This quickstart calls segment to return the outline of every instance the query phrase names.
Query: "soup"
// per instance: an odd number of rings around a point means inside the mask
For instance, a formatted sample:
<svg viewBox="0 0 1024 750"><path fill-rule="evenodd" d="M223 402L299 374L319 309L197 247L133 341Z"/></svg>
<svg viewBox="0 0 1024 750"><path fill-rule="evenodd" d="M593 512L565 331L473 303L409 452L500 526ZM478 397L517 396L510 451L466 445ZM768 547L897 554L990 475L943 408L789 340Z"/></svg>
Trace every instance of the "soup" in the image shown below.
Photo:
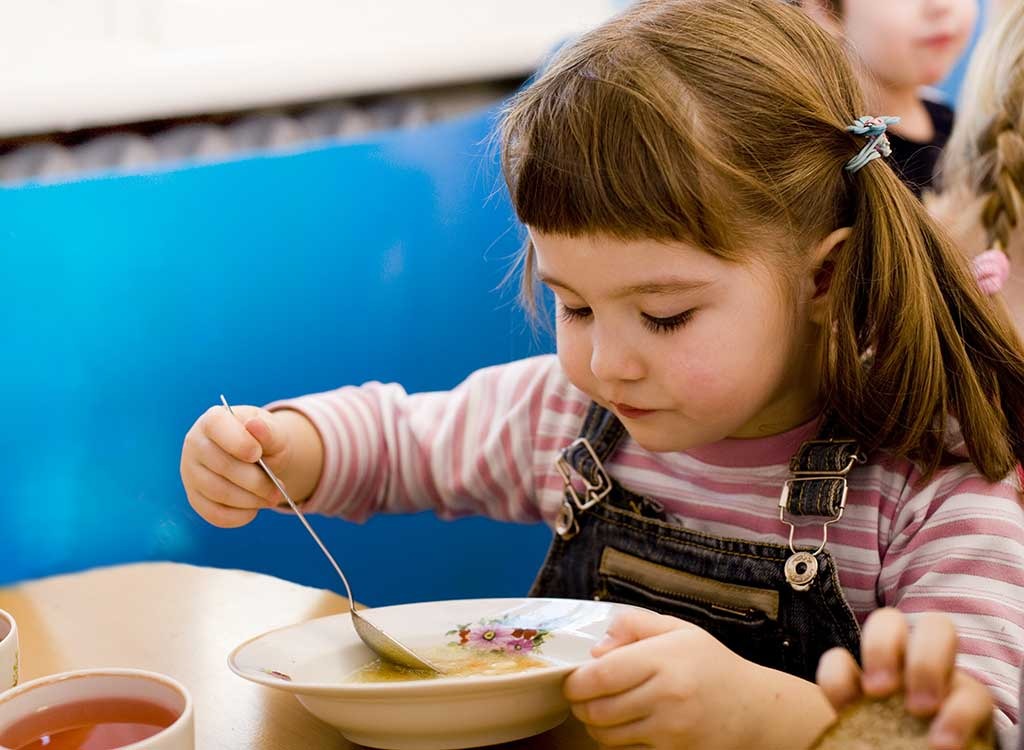
<svg viewBox="0 0 1024 750"><path fill-rule="evenodd" d="M443 646L432 650L418 651L441 670L441 674L426 670L418 670L400 666L378 658L352 673L346 681L365 683L406 681L454 677L505 675L552 665L547 661L528 654L462 648L457 646Z"/></svg>
<svg viewBox="0 0 1024 750"><path fill-rule="evenodd" d="M0 730L0 746L14 750L112 750L149 738L170 726L179 718L180 713L147 701L124 698L100 698L72 702L51 707L20 720L9 728Z"/></svg>

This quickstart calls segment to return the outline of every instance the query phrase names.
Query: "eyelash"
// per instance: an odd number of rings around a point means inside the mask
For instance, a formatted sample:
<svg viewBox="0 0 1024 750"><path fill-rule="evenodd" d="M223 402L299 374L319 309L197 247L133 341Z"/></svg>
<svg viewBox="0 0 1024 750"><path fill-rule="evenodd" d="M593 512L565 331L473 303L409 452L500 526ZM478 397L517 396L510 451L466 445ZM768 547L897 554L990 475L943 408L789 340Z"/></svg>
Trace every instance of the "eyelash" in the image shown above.
<svg viewBox="0 0 1024 750"><path fill-rule="evenodd" d="M642 314L644 327L655 333L669 333L676 330L689 322L696 310L691 309L669 317L659 318ZM566 322L579 321L590 317L592 313L590 308L572 308L560 303L559 317Z"/></svg>
<svg viewBox="0 0 1024 750"><path fill-rule="evenodd" d="M657 318L645 315L643 317L644 326L649 330L656 333L669 333L682 327L688 323L695 312L692 308L681 313L665 318Z"/></svg>

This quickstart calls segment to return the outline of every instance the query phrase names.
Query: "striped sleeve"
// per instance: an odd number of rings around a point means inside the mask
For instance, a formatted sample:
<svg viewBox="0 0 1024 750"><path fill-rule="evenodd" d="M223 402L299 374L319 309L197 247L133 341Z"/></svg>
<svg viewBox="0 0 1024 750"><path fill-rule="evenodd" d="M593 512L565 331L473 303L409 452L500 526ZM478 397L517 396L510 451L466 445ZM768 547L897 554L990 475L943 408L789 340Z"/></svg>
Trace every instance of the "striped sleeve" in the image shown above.
<svg viewBox="0 0 1024 750"><path fill-rule="evenodd" d="M270 404L268 409L294 409L304 414L318 429L326 452L320 482L304 507L309 512L339 516L354 521L363 521L377 513L405 513L430 509L443 518L482 514L501 520L530 522L542 519L535 500L534 441L547 393L563 382L554 356L541 356L478 370L451 391L409 394L399 385L373 382Z"/></svg>
<svg viewBox="0 0 1024 750"><path fill-rule="evenodd" d="M998 708L997 723L1004 725L1017 721L1021 662L1024 655L1024 517L1018 491L1010 480L992 485L966 464L951 468L923 488L911 489L897 507L883 552L878 594L883 604L903 610L912 624L925 612L941 612L951 618L959 635L958 666L992 689Z"/></svg>

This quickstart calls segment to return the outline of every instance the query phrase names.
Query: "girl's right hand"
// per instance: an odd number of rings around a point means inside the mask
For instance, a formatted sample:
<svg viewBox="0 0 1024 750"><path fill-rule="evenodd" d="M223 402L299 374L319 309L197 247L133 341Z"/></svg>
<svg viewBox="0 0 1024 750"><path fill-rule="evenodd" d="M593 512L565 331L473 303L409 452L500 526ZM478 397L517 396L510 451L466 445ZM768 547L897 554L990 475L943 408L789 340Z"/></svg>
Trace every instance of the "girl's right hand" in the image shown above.
<svg viewBox="0 0 1024 750"><path fill-rule="evenodd" d="M198 514L213 525L226 528L243 526L254 519L259 509L271 507L287 502L257 462L261 457L275 474L281 477L288 468L292 451L288 431L281 417L256 406L233 406L234 416L222 406L212 406L196 421L186 435L182 449L180 472L189 502Z"/></svg>

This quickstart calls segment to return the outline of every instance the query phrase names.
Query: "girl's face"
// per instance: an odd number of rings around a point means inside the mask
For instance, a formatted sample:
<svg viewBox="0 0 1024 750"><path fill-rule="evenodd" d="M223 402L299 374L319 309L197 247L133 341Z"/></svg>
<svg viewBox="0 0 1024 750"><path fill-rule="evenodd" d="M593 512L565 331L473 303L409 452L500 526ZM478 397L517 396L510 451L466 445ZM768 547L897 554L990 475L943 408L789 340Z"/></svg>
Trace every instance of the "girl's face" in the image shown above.
<svg viewBox="0 0 1024 750"><path fill-rule="evenodd" d="M867 68L884 86L905 88L936 84L946 77L966 48L978 16L978 0L843 0L842 34Z"/></svg>
<svg viewBox="0 0 1024 750"><path fill-rule="evenodd" d="M755 437L778 433L806 421L817 413L819 328L783 292L791 285L761 266L730 263L686 244L644 240L626 241L600 236L568 237L532 231L539 277L554 293L557 303L557 340L559 360L570 381L598 403L616 412L636 442L651 451L678 451L732 437Z"/></svg>

